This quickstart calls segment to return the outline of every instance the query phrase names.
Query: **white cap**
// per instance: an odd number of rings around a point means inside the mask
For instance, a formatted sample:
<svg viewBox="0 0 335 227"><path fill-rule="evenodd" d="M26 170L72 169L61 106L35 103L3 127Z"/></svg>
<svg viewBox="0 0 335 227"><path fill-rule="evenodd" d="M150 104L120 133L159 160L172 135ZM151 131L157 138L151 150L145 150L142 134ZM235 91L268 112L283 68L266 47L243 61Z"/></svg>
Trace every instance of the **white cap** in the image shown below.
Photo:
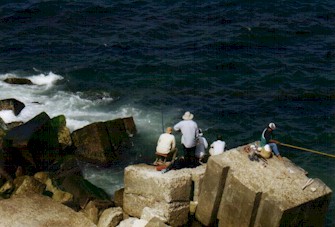
<svg viewBox="0 0 335 227"><path fill-rule="evenodd" d="M274 130L276 129L276 125L274 123L270 123L269 125L269 129L270 127L273 131Z"/></svg>

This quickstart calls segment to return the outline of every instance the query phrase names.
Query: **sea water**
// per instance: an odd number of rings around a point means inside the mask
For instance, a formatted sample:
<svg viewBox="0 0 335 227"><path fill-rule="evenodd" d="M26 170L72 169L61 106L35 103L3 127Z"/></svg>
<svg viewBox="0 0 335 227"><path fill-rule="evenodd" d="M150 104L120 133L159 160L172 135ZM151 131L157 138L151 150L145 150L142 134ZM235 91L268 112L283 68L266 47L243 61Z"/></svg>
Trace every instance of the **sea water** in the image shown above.
<svg viewBox="0 0 335 227"><path fill-rule="evenodd" d="M93 122L132 116L139 132L131 139L132 144L120 163L109 168L101 168L85 163L82 167L86 178L111 194L123 186L123 168L129 164L153 162L156 142L163 129L178 122L185 111L191 111L209 143L213 142L218 134L222 135L228 147L231 148L259 140L262 131L270 121L276 124L275 138L282 142L335 155L335 90L335 1L213 1L113 1L107 0L91 1L47 0L10 1L4 0L0 2L0 99L14 98L27 105L17 117L10 111L0 111L0 117L6 122L27 121L44 110L51 118L61 114L66 115L67 125L72 132ZM319 178L335 191L335 159L285 147L279 147L281 154L308 171L311 178ZM35 85L12 85L2 82L7 77L21 77L30 79ZM332 198L325 226L334 226L335 199ZM175 134L180 151L180 134Z"/></svg>

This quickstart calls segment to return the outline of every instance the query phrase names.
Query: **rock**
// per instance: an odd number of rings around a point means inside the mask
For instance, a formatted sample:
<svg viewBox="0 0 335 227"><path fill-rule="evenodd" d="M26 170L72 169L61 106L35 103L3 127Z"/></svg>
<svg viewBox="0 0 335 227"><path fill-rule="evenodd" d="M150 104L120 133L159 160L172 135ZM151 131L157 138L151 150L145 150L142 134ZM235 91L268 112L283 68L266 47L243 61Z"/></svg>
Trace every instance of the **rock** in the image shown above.
<svg viewBox="0 0 335 227"><path fill-rule="evenodd" d="M99 164L106 165L112 161L116 156L116 154L109 140L108 133L105 125L103 122L94 123L74 131L71 135L73 143L76 148L75 154L87 161Z"/></svg>
<svg viewBox="0 0 335 227"><path fill-rule="evenodd" d="M98 218L99 212L99 210L92 201L90 201L81 212L83 212L85 216L91 220L94 224L97 224L98 222L99 216Z"/></svg>
<svg viewBox="0 0 335 227"><path fill-rule="evenodd" d="M23 124L25 123L21 121L15 121L13 122L7 123L7 127L9 131L10 130L14 128Z"/></svg>
<svg viewBox="0 0 335 227"><path fill-rule="evenodd" d="M1 221L0 219L1 226L68 226L93 227L97 225L95 225L81 213L78 213L67 207L61 204L54 201L48 197L36 194L32 194L28 195L19 195L12 198L0 201L0 211Z"/></svg>
<svg viewBox="0 0 335 227"><path fill-rule="evenodd" d="M66 119L64 115L60 115L51 119L51 123L52 127L56 129L58 137L58 140L61 150L63 150L72 145L71 133L70 132L69 128L66 127Z"/></svg>
<svg viewBox="0 0 335 227"><path fill-rule="evenodd" d="M149 223L145 220L140 219L132 217L129 218L124 220L120 222L120 224L116 227L144 227Z"/></svg>
<svg viewBox="0 0 335 227"><path fill-rule="evenodd" d="M122 208L118 207L113 207L105 210L104 210L99 219L98 225L96 226L101 227L114 227L116 226L122 221L123 217L123 213Z"/></svg>
<svg viewBox="0 0 335 227"><path fill-rule="evenodd" d="M3 81L9 84L27 85L33 85L33 84L29 79L25 78L7 78Z"/></svg>
<svg viewBox="0 0 335 227"><path fill-rule="evenodd" d="M136 131L133 125L131 128L130 124L131 120L116 119L110 121L93 123L75 131L71 133L73 144L76 149L75 152L78 156L86 161L94 163L102 166L110 164L118 160L122 152L122 147L126 144L129 139L126 129L125 122L126 122L128 130L132 132Z"/></svg>
<svg viewBox="0 0 335 227"><path fill-rule="evenodd" d="M19 114L24 107L25 107L24 103L21 102L15 99L6 99L4 100L0 100L0 111L3 110L12 110L15 116L19 115Z"/></svg>
<svg viewBox="0 0 335 227"><path fill-rule="evenodd" d="M158 218L154 217L155 218L150 219L146 225L144 226L147 227L169 227L169 225L167 225Z"/></svg>
<svg viewBox="0 0 335 227"><path fill-rule="evenodd" d="M0 130L6 131L7 129L8 131L8 128L6 124L0 116Z"/></svg>
<svg viewBox="0 0 335 227"><path fill-rule="evenodd" d="M81 208L84 208L90 200L107 200L111 201L108 195L103 189L99 188L83 178L83 177L75 175L70 175L65 177L65 178L61 183L61 187L67 192L71 193L73 196L74 202L80 205Z"/></svg>
<svg viewBox="0 0 335 227"><path fill-rule="evenodd" d="M122 208L123 206L123 200L124 188L122 188L114 192L114 198L113 200L115 204L115 206L120 207Z"/></svg>
<svg viewBox="0 0 335 227"><path fill-rule="evenodd" d="M267 159L267 165L265 168L262 161L257 162L248 160L248 154L243 151L243 146L238 148L229 150L221 155L213 156L209 159L200 194L195 216L201 223L207 226L212 224L218 220L218 226L298 226L302 223L306 223L310 226L323 226L332 191L323 182L315 178L313 183L305 189L301 188L305 183L309 179L303 171L297 167L293 168L293 163L286 164L286 158L283 162L276 158Z"/></svg>
<svg viewBox="0 0 335 227"><path fill-rule="evenodd" d="M4 156L6 161L9 166L12 166L12 172L17 166L21 166L27 170L34 172L34 170L46 170L59 156L59 146L57 132L51 125L49 116L44 111L26 123L10 130L3 139L3 148L5 152Z"/></svg>
<svg viewBox="0 0 335 227"><path fill-rule="evenodd" d="M73 196L71 193L64 191L63 191L53 184L51 180L46 172L37 172L36 174L35 172L34 178L40 182L46 185L45 191L46 190L53 193L52 194L52 199L58 202L63 203L67 203L73 201Z"/></svg>
<svg viewBox="0 0 335 227"><path fill-rule="evenodd" d="M40 182L33 177L29 176L22 176L15 179L14 180L15 189L12 195L13 196L25 194L30 194L33 192L38 194L42 194L46 186L46 185Z"/></svg>
<svg viewBox="0 0 335 227"><path fill-rule="evenodd" d="M125 126L126 131L131 138L137 131L136 126L137 125L135 125L133 117L126 117L128 118L123 118L123 122Z"/></svg>

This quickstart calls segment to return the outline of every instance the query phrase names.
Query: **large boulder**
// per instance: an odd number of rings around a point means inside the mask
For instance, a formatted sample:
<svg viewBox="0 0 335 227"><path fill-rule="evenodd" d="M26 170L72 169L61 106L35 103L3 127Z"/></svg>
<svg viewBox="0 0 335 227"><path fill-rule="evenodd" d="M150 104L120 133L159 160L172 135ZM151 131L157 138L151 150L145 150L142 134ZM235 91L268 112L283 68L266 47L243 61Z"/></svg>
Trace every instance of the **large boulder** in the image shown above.
<svg viewBox="0 0 335 227"><path fill-rule="evenodd" d="M76 212L69 208L45 196L39 195L34 193L27 195L18 195L12 198L0 201L0 226L69 226L93 227L97 225L95 225L87 218L83 214Z"/></svg>
<svg viewBox="0 0 335 227"><path fill-rule="evenodd" d="M32 81L26 78L21 78L9 77L11 78L7 78L3 81L9 84L27 85L33 85L33 83L31 82Z"/></svg>
<svg viewBox="0 0 335 227"><path fill-rule="evenodd" d="M3 110L12 110L16 117L18 115L21 111L25 106L25 104L15 99L6 99L4 100L0 100L0 111Z"/></svg>
<svg viewBox="0 0 335 227"><path fill-rule="evenodd" d="M59 158L59 145L57 133L57 130L52 126L50 118L44 111L29 121L24 124L14 128L9 131L8 132L3 139L3 145L5 160L9 166L14 167L10 170L13 171L18 166L22 166L28 173L32 171L49 169L47 168L53 164L56 159Z"/></svg>
<svg viewBox="0 0 335 227"><path fill-rule="evenodd" d="M250 161L247 154L242 147L230 150L220 155L210 157L202 185L195 216L200 222L206 226L210 226L216 223L220 226L299 226L303 223L309 226L324 226L325 217L332 193L331 189L318 179L311 181L301 169L285 158L281 161L275 157L267 160L266 162L261 160L258 162Z"/></svg>
<svg viewBox="0 0 335 227"><path fill-rule="evenodd" d="M127 142L131 133L136 132L136 128L133 123L132 116L131 118L121 119L117 119L109 121L103 122L96 122L74 131L71 135L74 147L76 148L75 152L78 156L86 161L101 165L108 165L118 160L122 152L122 148Z"/></svg>

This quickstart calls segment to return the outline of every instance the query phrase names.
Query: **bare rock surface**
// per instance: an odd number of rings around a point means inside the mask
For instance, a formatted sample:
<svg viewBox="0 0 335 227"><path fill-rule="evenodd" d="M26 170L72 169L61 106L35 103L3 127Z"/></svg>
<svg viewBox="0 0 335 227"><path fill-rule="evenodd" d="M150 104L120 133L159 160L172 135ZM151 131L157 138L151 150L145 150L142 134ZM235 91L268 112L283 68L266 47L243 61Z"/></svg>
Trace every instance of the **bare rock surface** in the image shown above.
<svg viewBox="0 0 335 227"><path fill-rule="evenodd" d="M82 214L74 211L72 209L65 206L59 203L54 201L48 197L36 194L31 194L29 195L18 195L13 198L8 199L0 201L0 226L19 226L34 227L57 226L71 226L92 227L97 226L94 224Z"/></svg>

